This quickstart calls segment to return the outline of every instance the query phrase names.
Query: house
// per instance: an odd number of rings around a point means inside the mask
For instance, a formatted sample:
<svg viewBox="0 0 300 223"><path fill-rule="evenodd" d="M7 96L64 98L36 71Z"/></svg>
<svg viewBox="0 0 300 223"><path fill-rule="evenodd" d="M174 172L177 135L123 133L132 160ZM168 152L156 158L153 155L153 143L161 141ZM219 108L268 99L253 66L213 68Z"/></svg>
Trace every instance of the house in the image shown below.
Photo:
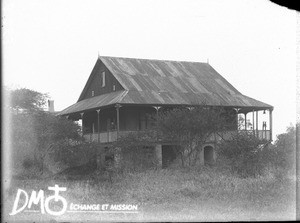
<svg viewBox="0 0 300 223"><path fill-rule="evenodd" d="M59 114L67 117L73 120L82 120L82 128L84 137L88 140L99 142L102 145L107 145L126 133L134 131L141 131L148 128L152 124L147 115L155 113L167 108L173 108L177 106L189 106L198 105L204 102L209 106L219 106L231 111L235 112L236 115L252 113L252 127L251 131L259 137L272 141L272 106L244 95L237 90L225 79L208 63L175 61L141 59L109 57L99 56L93 69L85 85L77 102L60 112ZM161 142L157 142L153 148L160 165L164 165L172 155L172 145ZM214 144L213 140L204 147L201 160L202 163L214 158ZM263 129L258 127L258 111L269 111L268 130L264 122ZM247 131L247 125L245 127Z"/></svg>

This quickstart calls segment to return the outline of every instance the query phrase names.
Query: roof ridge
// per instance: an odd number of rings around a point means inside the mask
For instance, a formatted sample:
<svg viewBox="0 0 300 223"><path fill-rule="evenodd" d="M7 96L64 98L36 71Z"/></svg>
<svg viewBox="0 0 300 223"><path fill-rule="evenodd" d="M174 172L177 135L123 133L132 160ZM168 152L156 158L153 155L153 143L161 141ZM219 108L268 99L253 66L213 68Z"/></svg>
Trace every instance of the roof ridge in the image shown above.
<svg viewBox="0 0 300 223"><path fill-rule="evenodd" d="M138 60L152 61L169 62L175 62L192 63L198 63L210 65L209 63L205 62L193 61L177 60L170 60L154 59L139 58L127 57L122 57L106 56L98 56L98 60L100 58L108 58L121 59Z"/></svg>

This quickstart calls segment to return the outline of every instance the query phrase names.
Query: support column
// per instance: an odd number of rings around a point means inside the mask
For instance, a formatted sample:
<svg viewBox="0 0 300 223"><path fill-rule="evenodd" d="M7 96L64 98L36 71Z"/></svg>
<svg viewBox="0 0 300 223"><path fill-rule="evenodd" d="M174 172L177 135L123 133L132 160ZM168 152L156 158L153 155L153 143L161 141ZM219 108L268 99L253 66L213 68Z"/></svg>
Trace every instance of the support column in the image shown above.
<svg viewBox="0 0 300 223"><path fill-rule="evenodd" d="M153 107L156 111L156 117L158 117L158 112L161 107L162 106L153 106Z"/></svg>
<svg viewBox="0 0 300 223"><path fill-rule="evenodd" d="M93 140L95 129L95 125L96 124L92 123L92 133L90 135L90 142L93 142Z"/></svg>
<svg viewBox="0 0 300 223"><path fill-rule="evenodd" d="M272 130L273 126L272 119L272 113L273 109L269 109L269 124L270 128L269 126L270 130L270 141L272 141Z"/></svg>
<svg viewBox="0 0 300 223"><path fill-rule="evenodd" d="M83 133L84 129L84 121L83 120L84 112L82 112L81 114L80 112L82 123L81 130L82 134L83 137L84 133L84 131Z"/></svg>
<svg viewBox="0 0 300 223"><path fill-rule="evenodd" d="M116 106L117 116L117 140L119 137L119 130L120 132L119 123L119 110L121 107L121 105L120 104L116 104L115 108Z"/></svg>
<svg viewBox="0 0 300 223"><path fill-rule="evenodd" d="M236 112L236 118L237 126L237 130L239 130L239 126L238 113L240 109L241 108L234 108L234 109Z"/></svg>
<svg viewBox="0 0 300 223"><path fill-rule="evenodd" d="M244 113L245 118L244 122L245 126L245 130L247 130L247 113Z"/></svg>
<svg viewBox="0 0 300 223"><path fill-rule="evenodd" d="M100 116L99 118L100 113L100 109L96 110L97 112L97 122L98 136L98 143L100 143Z"/></svg>
<svg viewBox="0 0 300 223"><path fill-rule="evenodd" d="M153 106L153 107L156 111L156 120L158 120L158 112L161 107L162 106ZM158 141L158 133L156 130L156 141Z"/></svg>
<svg viewBox="0 0 300 223"><path fill-rule="evenodd" d="M256 111L256 136L259 137L258 124L258 111Z"/></svg>
<svg viewBox="0 0 300 223"><path fill-rule="evenodd" d="M155 152L157 164L157 167L162 168L162 146L161 144L157 144L155 147Z"/></svg>
<svg viewBox="0 0 300 223"><path fill-rule="evenodd" d="M254 116L255 112L254 114L254 109L252 112L252 128L254 136L255 134L255 129Z"/></svg>

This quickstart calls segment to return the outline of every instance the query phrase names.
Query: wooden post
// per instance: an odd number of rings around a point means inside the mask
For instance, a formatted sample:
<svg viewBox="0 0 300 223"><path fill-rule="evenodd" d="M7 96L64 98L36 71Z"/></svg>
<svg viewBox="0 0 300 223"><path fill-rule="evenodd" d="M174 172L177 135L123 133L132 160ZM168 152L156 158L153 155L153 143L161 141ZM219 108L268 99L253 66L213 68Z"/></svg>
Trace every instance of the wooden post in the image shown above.
<svg viewBox="0 0 300 223"><path fill-rule="evenodd" d="M245 121L245 130L247 130L247 113L244 113L245 118L244 123Z"/></svg>
<svg viewBox="0 0 300 223"><path fill-rule="evenodd" d="M258 124L258 111L256 111L256 133L257 137L259 137Z"/></svg>
<svg viewBox="0 0 300 223"><path fill-rule="evenodd" d="M158 119L158 112L161 107L162 106L154 106L152 107L156 109L156 116Z"/></svg>
<svg viewBox="0 0 300 223"><path fill-rule="evenodd" d="M84 112L82 112L81 114L80 112L82 123L81 130L82 134L83 137L84 133L84 131L83 133L84 129L84 121L83 120Z"/></svg>
<svg viewBox="0 0 300 223"><path fill-rule="evenodd" d="M270 130L270 141L272 141L272 129L273 125L272 120L272 113L273 109L269 109L269 124L270 128L269 126Z"/></svg>
<svg viewBox="0 0 300 223"><path fill-rule="evenodd" d="M255 129L254 126L255 128L254 123L254 114L255 114L253 109L252 116L252 128L254 136L255 134Z"/></svg>
<svg viewBox="0 0 300 223"><path fill-rule="evenodd" d="M155 144L155 153L157 165L158 168L162 168L162 146L161 144L157 144L156 146Z"/></svg>
<svg viewBox="0 0 300 223"><path fill-rule="evenodd" d="M115 108L116 106L117 118L117 140L119 137L119 130L120 132L119 123L119 110L121 106L120 104L116 104Z"/></svg>
<svg viewBox="0 0 300 223"><path fill-rule="evenodd" d="M100 143L100 116L99 118L100 113L100 109L96 110L97 112L97 122L98 136L98 143Z"/></svg>
<svg viewBox="0 0 300 223"><path fill-rule="evenodd" d="M95 126L93 122L92 124L92 133L90 135L90 142L94 141L93 140L94 133L95 131Z"/></svg>
<svg viewBox="0 0 300 223"><path fill-rule="evenodd" d="M158 120L158 112L161 107L162 106L154 106L152 107L156 109L156 120ZM158 135L156 130L156 141L158 141Z"/></svg>
<svg viewBox="0 0 300 223"><path fill-rule="evenodd" d="M237 130L239 130L239 126L238 113L240 109L241 108L234 108L234 109L236 112L236 118L237 126Z"/></svg>

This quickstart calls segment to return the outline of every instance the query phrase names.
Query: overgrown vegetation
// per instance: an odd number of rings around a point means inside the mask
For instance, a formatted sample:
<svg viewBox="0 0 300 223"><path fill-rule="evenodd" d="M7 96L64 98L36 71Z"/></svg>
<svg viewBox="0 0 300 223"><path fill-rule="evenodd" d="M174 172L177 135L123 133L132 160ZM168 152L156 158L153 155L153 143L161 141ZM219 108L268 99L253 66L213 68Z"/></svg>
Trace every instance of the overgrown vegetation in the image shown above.
<svg viewBox="0 0 300 223"><path fill-rule="evenodd" d="M177 146L173 148L177 157L180 157L181 167L192 166L196 166L198 160L203 147L206 142L212 133L225 130L226 129L232 129L232 127L237 125L235 117L231 110L226 110L221 108L203 105L188 108L177 108L164 110L150 117L151 122L155 123L152 127L140 132L134 133L121 137L114 145L114 147L119 147L123 150L125 155L132 154L132 158L141 151L145 151L145 147L154 145L158 142L171 142L176 144ZM141 160L140 155L136 159Z"/></svg>
<svg viewBox="0 0 300 223"><path fill-rule="evenodd" d="M55 166L66 167L71 166L76 164L76 159L87 159L95 154L88 144L83 142L80 133L80 127L73 122L63 117L58 117L51 113L43 111L49 95L44 94L25 88L10 90L11 101L8 112L11 116L11 159L13 174L25 177L39 177L49 172L49 168ZM55 171L61 171L59 169Z"/></svg>
<svg viewBox="0 0 300 223"><path fill-rule="evenodd" d="M104 179L103 175L93 178L91 175L88 180L62 181L57 180L41 181L18 181L11 190L11 194L15 195L16 188L20 188L30 191L34 189L37 190L56 184L67 187L67 191L62 193L69 203L86 204L95 204L99 203L116 204L137 204L139 208L140 214L130 215L133 219L141 221L157 220L172 220L177 221L188 220L192 217L194 220L208 220L212 221L221 220L248 220L293 219L295 208L295 182L290 180L280 181L271 176L242 178L229 174L220 173L213 168L203 168L187 168L155 170L149 170L141 172L129 172L114 175L112 183ZM108 216L101 214L85 216L86 220L96 220L100 217L102 218L109 217L110 221L118 219L119 216L112 214ZM66 213L63 218L71 221L81 217L81 214L74 213L70 214ZM77 218L73 219L74 214Z"/></svg>
<svg viewBox="0 0 300 223"><path fill-rule="evenodd" d="M155 159L155 155L153 149L153 140L156 136L155 132L151 131L142 132L130 133L125 136L121 137L115 142L112 144L111 149L112 153L119 154L120 158L119 163L120 167L119 169L127 170L132 171L143 171L147 169L155 167L157 164L157 160Z"/></svg>
<svg viewBox="0 0 300 223"><path fill-rule="evenodd" d="M21 111L22 112L29 112L42 111L49 98L49 95L46 93L42 93L32 90L25 88L20 88L13 90L7 89L5 90L8 90L10 95L10 102L9 107L13 110L17 112Z"/></svg>
<svg viewBox="0 0 300 223"><path fill-rule="evenodd" d="M261 140L256 137L251 133L245 132L238 132L234 134L230 140L224 140L219 144L217 153L218 155L218 162L226 164L230 167L232 173L235 173L242 177L253 177L258 175L262 175L265 168L270 162L269 155L272 151L268 148L269 144L266 140Z"/></svg>
<svg viewBox="0 0 300 223"><path fill-rule="evenodd" d="M177 154L181 157L182 166L194 166L199 158L199 155L201 151L203 146L212 133L224 130L227 126L228 122L226 120L229 116L228 112L221 108L208 106L204 105L200 105L195 107L191 107L190 109L175 109L168 111L160 113L157 117L156 124L156 128L162 140L165 140L175 142L178 146L176 150Z"/></svg>
<svg viewBox="0 0 300 223"><path fill-rule="evenodd" d="M176 142L178 146L173 148L176 152L177 156L181 158L181 167L195 167L196 161L199 160L199 154L207 140L215 132L219 132L230 130L233 126L237 124L234 114L214 107L199 106L191 109L174 109L162 112L159 114L151 117L156 121L154 128L148 129L142 132L132 133L119 139L114 145L115 148L122 148L123 152L123 157L129 157L129 160L135 160L129 165L133 167L138 163L139 169L144 165L151 163L155 163L155 160L143 155L147 146L153 146L158 140ZM295 127L289 127L286 133L279 135L274 144L266 140L262 140L256 137L252 131L237 131L229 138L220 140L217 149L217 159L216 164L220 169L227 170L240 177L250 177L261 176L267 173L272 174L281 179L289 175L295 168ZM239 124L244 123L244 119L240 119Z"/></svg>
<svg viewBox="0 0 300 223"><path fill-rule="evenodd" d="M296 167L296 127L299 128L300 124L298 122L296 126L289 126L286 131L286 133L283 133L277 136L277 138L274 144L270 149L270 154L269 156L272 163L273 171L275 175L279 178L283 178L290 175L295 175Z"/></svg>
<svg viewBox="0 0 300 223"><path fill-rule="evenodd" d="M296 129L293 125L287 128L287 132L279 135L277 137L274 144L257 138L253 134L244 132L237 132L230 141L222 141L218 148L218 154L219 160L216 162L220 165L224 164L230 167L232 173L236 173L240 176L245 177L251 177L259 175L272 174L278 179L285 179L295 174L296 140Z"/></svg>

